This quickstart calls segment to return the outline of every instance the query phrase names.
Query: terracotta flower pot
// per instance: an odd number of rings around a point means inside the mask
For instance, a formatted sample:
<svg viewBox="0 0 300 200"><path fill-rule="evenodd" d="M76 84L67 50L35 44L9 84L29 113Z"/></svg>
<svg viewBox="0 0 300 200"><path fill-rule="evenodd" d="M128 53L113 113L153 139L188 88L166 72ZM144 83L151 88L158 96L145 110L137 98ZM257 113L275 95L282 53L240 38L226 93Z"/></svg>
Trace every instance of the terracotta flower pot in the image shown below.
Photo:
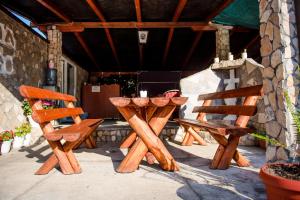
<svg viewBox="0 0 300 200"><path fill-rule="evenodd" d="M270 165L282 165L282 163L271 164L269 163L270 164L266 164L261 168L260 172L260 176L262 179L266 187L267 194L267 198L270 200L295 200L299 200L300 198L300 181L287 179L279 176L272 175L268 173L268 169ZM291 164L285 164L288 165L293 165Z"/></svg>

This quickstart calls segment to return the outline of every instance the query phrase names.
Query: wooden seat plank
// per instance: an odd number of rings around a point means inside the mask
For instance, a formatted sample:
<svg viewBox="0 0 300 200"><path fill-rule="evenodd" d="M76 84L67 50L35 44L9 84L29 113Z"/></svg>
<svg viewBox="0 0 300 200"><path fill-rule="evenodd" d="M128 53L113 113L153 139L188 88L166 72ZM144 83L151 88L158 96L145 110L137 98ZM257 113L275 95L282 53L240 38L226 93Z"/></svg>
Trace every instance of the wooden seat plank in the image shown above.
<svg viewBox="0 0 300 200"><path fill-rule="evenodd" d="M241 135L241 136L251 132L254 129L230 125L223 124L219 123L205 122L201 122L197 120L189 119L173 119L176 121L180 123L180 124L184 124L190 126L206 130L208 130L212 131L217 134L223 135L232 134L237 135Z"/></svg>

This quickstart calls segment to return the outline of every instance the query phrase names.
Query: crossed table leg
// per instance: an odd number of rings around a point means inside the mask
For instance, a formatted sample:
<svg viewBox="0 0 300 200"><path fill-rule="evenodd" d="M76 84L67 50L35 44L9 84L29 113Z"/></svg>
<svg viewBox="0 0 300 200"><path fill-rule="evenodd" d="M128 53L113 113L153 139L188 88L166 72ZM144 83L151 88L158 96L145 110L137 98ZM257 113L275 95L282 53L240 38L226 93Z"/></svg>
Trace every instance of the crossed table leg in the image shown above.
<svg viewBox="0 0 300 200"><path fill-rule="evenodd" d="M136 134L139 136L124 159L123 160L117 170L118 172L122 173L131 172L135 171L138 167L144 156L145 156L149 150L158 161L163 170L174 171L179 169L173 157L168 151L158 136L170 117L174 110L176 106L169 105L162 107L158 107L149 122L147 123L148 120L144 117L134 108L129 106L123 107L117 107L119 111L128 122L135 132L131 137L135 139L133 136ZM146 112L149 114L149 109L154 109L149 106Z"/></svg>

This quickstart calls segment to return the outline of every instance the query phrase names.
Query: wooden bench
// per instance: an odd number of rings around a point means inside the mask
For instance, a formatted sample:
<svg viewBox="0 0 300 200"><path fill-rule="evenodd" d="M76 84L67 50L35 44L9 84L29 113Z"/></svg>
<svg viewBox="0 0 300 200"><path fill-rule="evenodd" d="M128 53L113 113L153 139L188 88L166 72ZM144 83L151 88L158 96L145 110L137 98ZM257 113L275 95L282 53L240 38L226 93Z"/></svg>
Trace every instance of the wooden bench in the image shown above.
<svg viewBox="0 0 300 200"><path fill-rule="evenodd" d="M81 173L81 169L79 164L72 151L84 142L88 148L96 148L96 143L91 135L103 120L101 119L89 119L81 120L79 115L84 113L80 107L75 108L73 103L77 99L73 96L38 88L22 85L19 89L21 95L27 99L32 109L32 117L40 126L43 132L44 137L48 142L53 152L53 153L49 158L40 168L35 174L40 175L46 174L58 164L60 167L63 174L68 174ZM75 123L72 125L65 128L55 130L49 121L71 116ZM66 107L67 108L43 109L42 100L63 100ZM66 142L62 143L62 138Z"/></svg>
<svg viewBox="0 0 300 200"><path fill-rule="evenodd" d="M259 96L263 95L262 85L254 86L221 92L199 95L198 100L204 100L203 105L201 106L194 107L193 111L198 113L197 120L187 119L174 119L185 128L186 133L184 141L191 144L196 139L197 141L199 136L196 130L201 130L208 131L219 144L218 148L211 163L210 168L215 169L227 169L230 165L232 159L234 159L239 167L250 166L249 161L236 150L239 142L240 137L253 131L249 128L246 127L249 120L256 112L256 104ZM207 113L216 114L230 114L237 115L234 125L229 125L221 122L205 121L205 116ZM237 98L239 97L245 97L242 105L230 105L210 106L213 100L231 98ZM227 140L226 135L230 135Z"/></svg>

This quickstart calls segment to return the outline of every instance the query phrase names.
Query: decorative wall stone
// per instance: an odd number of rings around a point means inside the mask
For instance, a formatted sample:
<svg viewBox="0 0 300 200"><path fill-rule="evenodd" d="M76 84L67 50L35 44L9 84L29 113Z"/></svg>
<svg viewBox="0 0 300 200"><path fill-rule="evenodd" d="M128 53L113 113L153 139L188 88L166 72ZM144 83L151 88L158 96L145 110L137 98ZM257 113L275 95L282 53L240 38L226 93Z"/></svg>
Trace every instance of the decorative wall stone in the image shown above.
<svg viewBox="0 0 300 200"><path fill-rule="evenodd" d="M1 31L0 48L0 131L7 130L13 130L27 119L23 116L23 111L21 107L21 103L23 99L20 95L18 90L19 86L23 84L35 86L39 86L42 85L44 78L44 70L47 64L47 42L22 24L1 10L0 11L0 27ZM35 138L42 133L36 130L33 130L37 136Z"/></svg>
<svg viewBox="0 0 300 200"><path fill-rule="evenodd" d="M93 134L93 135L97 142L110 142L119 143L125 139L129 134L132 130L129 126L125 126L119 127L119 128L115 126L110 128L108 127L102 127L100 126ZM163 140L170 140L174 141L175 135L179 128L178 126L166 126L162 131L159 137Z"/></svg>
<svg viewBox="0 0 300 200"><path fill-rule="evenodd" d="M230 39L229 30L221 28L218 28L217 32L216 30L216 57L219 57L220 60L227 60L228 56L228 54L230 51Z"/></svg>
<svg viewBox="0 0 300 200"><path fill-rule="evenodd" d="M62 33L57 28L56 30L56 26L51 26L47 27L47 38L49 42L48 49L48 63L51 62L53 62L54 66L57 70L57 84L60 88L62 87L61 82L62 84L63 74L63 70L62 51Z"/></svg>
<svg viewBox="0 0 300 200"><path fill-rule="evenodd" d="M266 129L268 136L276 139L288 146L292 144L295 139L293 136L293 130L291 118L289 116L283 95L284 91L288 91L292 101L295 103L298 96L299 88L296 68L299 61L299 52L296 25L294 0L260 0L260 27L262 63L265 67L264 74L264 90L266 99L265 101L267 118ZM267 160L275 161L276 160L288 160L288 152L280 147L275 147L270 144L269 143L267 151Z"/></svg>

